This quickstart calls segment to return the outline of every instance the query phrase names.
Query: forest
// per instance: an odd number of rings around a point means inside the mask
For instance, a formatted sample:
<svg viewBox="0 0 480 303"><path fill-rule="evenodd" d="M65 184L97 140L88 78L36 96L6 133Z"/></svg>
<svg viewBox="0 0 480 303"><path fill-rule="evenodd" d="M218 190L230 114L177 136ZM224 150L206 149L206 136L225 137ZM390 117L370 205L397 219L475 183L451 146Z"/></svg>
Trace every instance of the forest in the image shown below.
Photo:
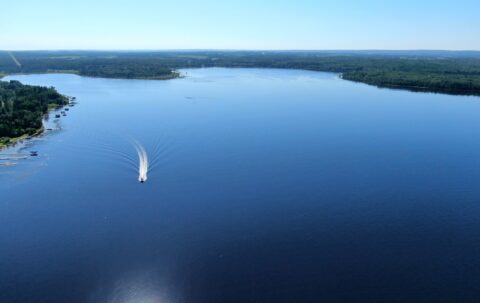
<svg viewBox="0 0 480 303"><path fill-rule="evenodd" d="M45 87L24 85L17 81L0 81L0 145L8 144L10 139L21 136L26 134L31 135L39 131L42 127L42 119L48 111L49 107L54 106L62 106L68 104L68 98L60 94L53 87Z"/></svg>
<svg viewBox="0 0 480 303"><path fill-rule="evenodd" d="M308 70L330 72L342 74L343 79L360 82L381 87L390 87L431 92L473 95L480 95L480 52L418 51L24 51L15 53L0 52L0 74L23 73L65 72L86 76L135 79L169 79L181 76L176 70L183 68L212 67L275 68ZM18 62L12 60L12 54Z"/></svg>

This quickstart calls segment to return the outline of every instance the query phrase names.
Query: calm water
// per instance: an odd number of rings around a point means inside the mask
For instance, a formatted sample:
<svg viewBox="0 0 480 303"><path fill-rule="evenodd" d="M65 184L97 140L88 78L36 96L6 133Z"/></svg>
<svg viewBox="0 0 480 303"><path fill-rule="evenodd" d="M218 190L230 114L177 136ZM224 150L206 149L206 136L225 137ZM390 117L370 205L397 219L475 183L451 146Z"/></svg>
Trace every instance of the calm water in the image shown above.
<svg viewBox="0 0 480 303"><path fill-rule="evenodd" d="M243 69L188 69L188 78L164 81L120 80L78 77L74 75L22 75L7 77L31 84L54 86L62 93L77 97L78 104L56 123L52 120L55 129L19 152L38 151L40 156L17 161L17 166L0 166L0 302L162 303L175 302L479 302L480 294L480 98L417 93L379 89L338 79L336 75L303 71ZM136 157L131 141L141 142L155 163L145 184L139 184L137 170L129 159Z"/></svg>

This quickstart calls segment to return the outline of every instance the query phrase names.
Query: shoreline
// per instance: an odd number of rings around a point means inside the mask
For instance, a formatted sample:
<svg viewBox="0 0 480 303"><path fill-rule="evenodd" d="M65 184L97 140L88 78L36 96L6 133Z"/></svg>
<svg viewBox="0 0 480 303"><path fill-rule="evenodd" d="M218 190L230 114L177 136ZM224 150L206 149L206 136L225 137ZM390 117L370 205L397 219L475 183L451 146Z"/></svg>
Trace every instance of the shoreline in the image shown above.
<svg viewBox="0 0 480 303"><path fill-rule="evenodd" d="M0 151L1 151L5 149L10 148L18 144L23 143L24 140L28 140L39 136L43 134L45 130L43 126L42 127L42 128L37 129L35 133L30 135L29 134L25 134L18 137L11 138L7 138L9 139L8 143L0 142Z"/></svg>
<svg viewBox="0 0 480 303"><path fill-rule="evenodd" d="M82 74L78 71L74 70L49 70L41 72L15 73L8 73L8 74L0 72L0 81L5 77L9 76L22 75L30 75L53 74L66 74L77 75L83 77L97 78L127 80L171 80L186 77L176 70L172 70L171 74L163 76L151 77L115 77L101 76L97 76ZM2 80L5 81L7 80Z"/></svg>
<svg viewBox="0 0 480 303"><path fill-rule="evenodd" d="M337 74L339 79L376 87L382 89L402 90L406 91L415 92L441 94L465 96L480 96L480 91L474 90L458 90L444 89L421 86L413 86L379 83L364 81L346 76L342 73L312 69L300 69L300 70L319 72L330 72L334 74ZM180 70L172 70L171 74L163 76L153 77L113 77L99 76L85 75L75 70L48 70L44 72L24 73L12 73L8 74L0 72L0 80L7 76L41 74L72 74L85 77L111 79L126 80L169 80L185 78L186 76L179 71ZM43 125L33 135L26 134L13 138L8 138L8 144L0 138L0 151L16 145L26 139L37 137L43 134L45 130ZM51 112L59 109L63 107L51 107L49 106L48 112L44 114L44 118ZM69 101L64 107L72 104L75 98L64 95ZM227 68L238 68L236 67L224 67ZM269 68L267 67L255 67L258 68ZM289 68L278 68L281 69L291 69ZM242 69L246 67L238 67Z"/></svg>
<svg viewBox="0 0 480 303"><path fill-rule="evenodd" d="M12 138L8 138L8 143L2 142L4 141L1 140L5 138L0 138L0 152L4 150L15 146L15 145L23 143L24 140L29 140L40 136L44 134L45 132L44 120L51 112L59 110L68 106L72 104L75 104L74 99L75 101L75 97L70 97L65 95L61 95L69 99L69 101L66 105L58 107L59 106L49 106L47 113L45 113L42 119L42 127L36 130L35 133L31 134L24 134L20 136Z"/></svg>
<svg viewBox="0 0 480 303"><path fill-rule="evenodd" d="M368 82L355 79L345 78L342 73L341 79L344 80L376 87L380 89L386 89L406 91L416 93L428 93L450 95L471 97L473 96L476 97L480 97L480 91L476 90L455 89L435 88L430 87L426 86L400 85Z"/></svg>
<svg viewBox="0 0 480 303"><path fill-rule="evenodd" d="M423 93L429 93L464 96L480 96L480 91L478 90L453 89L423 86L379 83L370 81L363 81L360 79L344 76L345 72L324 71L316 69L312 69L272 67L255 67L219 66L208 66L207 68L213 68L217 67L224 68L262 68L271 69L269 68L278 69L294 69L306 71L321 72L333 73L338 75L340 79L357 83L361 83L383 89L403 90L412 92ZM7 76L41 74L68 74L77 75L83 77L125 80L160 80L158 81L180 79L187 77L183 74L179 70L191 68L197 68L201 69L203 67L186 67L173 70L169 75L149 77L122 77L96 76L83 74L76 70L49 70L42 72L20 73L10 73L8 74L0 72L0 80Z"/></svg>

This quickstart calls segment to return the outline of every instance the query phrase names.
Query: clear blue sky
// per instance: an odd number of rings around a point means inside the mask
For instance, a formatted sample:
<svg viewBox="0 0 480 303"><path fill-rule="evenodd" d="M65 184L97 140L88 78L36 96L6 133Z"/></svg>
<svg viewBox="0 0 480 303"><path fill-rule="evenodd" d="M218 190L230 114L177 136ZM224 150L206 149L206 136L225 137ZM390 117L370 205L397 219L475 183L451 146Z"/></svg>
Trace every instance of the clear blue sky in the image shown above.
<svg viewBox="0 0 480 303"><path fill-rule="evenodd" d="M298 0L294 1L278 0L245 0L241 1L187 0L116 0L3 0L0 6L0 49L225 49L429 49L480 50L480 0Z"/></svg>

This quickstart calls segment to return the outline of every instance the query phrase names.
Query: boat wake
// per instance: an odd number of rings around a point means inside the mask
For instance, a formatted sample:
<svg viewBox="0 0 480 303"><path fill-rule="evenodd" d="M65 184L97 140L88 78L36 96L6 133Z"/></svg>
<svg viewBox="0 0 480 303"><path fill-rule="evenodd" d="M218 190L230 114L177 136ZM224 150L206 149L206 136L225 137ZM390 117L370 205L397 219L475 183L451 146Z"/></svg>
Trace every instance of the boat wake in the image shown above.
<svg viewBox="0 0 480 303"><path fill-rule="evenodd" d="M143 183L147 181L147 177L149 166L148 156L146 151L144 147L138 142L134 140L134 146L136 150L138 157L139 162L138 167L138 171L139 175L138 178L139 182Z"/></svg>
<svg viewBox="0 0 480 303"><path fill-rule="evenodd" d="M73 152L77 153L80 152L89 157L93 157L90 161L101 161L98 163L107 167L112 167L124 169L126 173L130 175L134 174L139 183L145 183L152 173L156 171L159 166L167 165L172 154L172 144L171 140L163 135L159 135L158 139L151 139L147 142L152 142L152 145L145 144L132 136L118 135L110 133L103 135L96 133L90 135L92 144L84 144L80 146L71 146ZM105 163L110 162L111 164Z"/></svg>

